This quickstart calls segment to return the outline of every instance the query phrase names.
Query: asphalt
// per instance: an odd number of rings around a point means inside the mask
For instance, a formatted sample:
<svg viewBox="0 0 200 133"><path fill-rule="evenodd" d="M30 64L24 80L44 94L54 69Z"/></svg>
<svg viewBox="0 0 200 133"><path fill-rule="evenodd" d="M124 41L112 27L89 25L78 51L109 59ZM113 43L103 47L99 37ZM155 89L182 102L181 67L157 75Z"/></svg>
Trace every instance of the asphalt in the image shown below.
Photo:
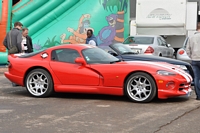
<svg viewBox="0 0 200 133"><path fill-rule="evenodd" d="M4 66L0 66L0 74L2 74L8 70L8 68Z"/></svg>
<svg viewBox="0 0 200 133"><path fill-rule="evenodd" d="M80 133L153 133L200 133L200 127L198 121L200 118L199 111L200 113L200 101L195 100L195 95L193 92L190 98L185 96L166 99L154 99L151 103L141 104L130 102L127 97L104 95L82 94L57 93L47 98L36 98L29 95L25 87L12 87L11 82L2 74L0 74L0 133L33 133L37 132L60 133L71 133L75 132ZM7 71L6 67L0 69L0 73Z"/></svg>

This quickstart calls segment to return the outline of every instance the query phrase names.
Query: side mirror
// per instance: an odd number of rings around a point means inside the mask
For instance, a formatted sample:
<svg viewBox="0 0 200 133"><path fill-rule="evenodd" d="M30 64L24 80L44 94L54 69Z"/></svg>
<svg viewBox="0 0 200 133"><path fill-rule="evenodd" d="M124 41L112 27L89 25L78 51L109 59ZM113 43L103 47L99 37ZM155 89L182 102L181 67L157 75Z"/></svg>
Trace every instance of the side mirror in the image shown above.
<svg viewBox="0 0 200 133"><path fill-rule="evenodd" d="M112 51L108 51L108 53L114 56L118 56L118 54Z"/></svg>
<svg viewBox="0 0 200 133"><path fill-rule="evenodd" d="M75 60L75 63L82 64L84 67L86 65L86 61L81 57L77 57Z"/></svg>
<svg viewBox="0 0 200 133"><path fill-rule="evenodd" d="M167 47L171 47L171 44L167 44Z"/></svg>

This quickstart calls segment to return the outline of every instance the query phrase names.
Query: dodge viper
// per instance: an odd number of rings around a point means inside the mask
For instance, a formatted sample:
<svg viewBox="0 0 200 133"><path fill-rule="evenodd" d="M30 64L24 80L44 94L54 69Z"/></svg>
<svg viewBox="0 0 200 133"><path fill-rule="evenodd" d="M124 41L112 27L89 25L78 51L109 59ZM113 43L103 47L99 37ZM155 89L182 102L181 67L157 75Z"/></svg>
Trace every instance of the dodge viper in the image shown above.
<svg viewBox="0 0 200 133"><path fill-rule="evenodd" d="M159 62L137 61L125 62L113 56L101 49L97 47L84 44L66 44L62 45L56 46L39 51L27 54L13 54L8 56L8 71L3 74L12 82L25 87L30 94L35 97L48 97L54 92L88 93L95 94L120 95L118 96L126 95L132 102L150 102L156 97L163 99L179 96L187 95L191 95L191 85L192 77L183 70L171 64Z"/></svg>

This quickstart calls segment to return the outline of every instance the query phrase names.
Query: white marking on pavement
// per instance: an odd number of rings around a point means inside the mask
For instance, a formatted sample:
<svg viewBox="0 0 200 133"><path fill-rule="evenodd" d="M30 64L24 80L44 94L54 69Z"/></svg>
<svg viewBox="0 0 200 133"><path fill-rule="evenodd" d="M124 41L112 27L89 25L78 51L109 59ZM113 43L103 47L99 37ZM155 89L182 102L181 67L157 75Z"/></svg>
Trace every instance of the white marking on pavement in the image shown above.
<svg viewBox="0 0 200 133"><path fill-rule="evenodd" d="M14 110L0 110L0 114L5 113L9 113L13 111Z"/></svg>
<svg viewBox="0 0 200 133"><path fill-rule="evenodd" d="M110 105L97 105L97 107L105 107L103 108L107 107L110 107Z"/></svg>

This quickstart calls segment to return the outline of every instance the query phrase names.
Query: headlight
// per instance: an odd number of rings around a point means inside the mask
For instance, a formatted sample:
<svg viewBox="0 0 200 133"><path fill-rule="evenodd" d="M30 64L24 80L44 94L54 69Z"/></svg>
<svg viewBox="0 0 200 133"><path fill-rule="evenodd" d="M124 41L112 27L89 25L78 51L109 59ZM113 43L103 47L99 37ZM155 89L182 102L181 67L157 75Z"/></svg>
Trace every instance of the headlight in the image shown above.
<svg viewBox="0 0 200 133"><path fill-rule="evenodd" d="M184 70L187 70L187 67L183 65L174 65Z"/></svg>
<svg viewBox="0 0 200 133"><path fill-rule="evenodd" d="M163 70L159 70L158 72L157 70L157 74L165 76L169 76L176 75L175 73Z"/></svg>

